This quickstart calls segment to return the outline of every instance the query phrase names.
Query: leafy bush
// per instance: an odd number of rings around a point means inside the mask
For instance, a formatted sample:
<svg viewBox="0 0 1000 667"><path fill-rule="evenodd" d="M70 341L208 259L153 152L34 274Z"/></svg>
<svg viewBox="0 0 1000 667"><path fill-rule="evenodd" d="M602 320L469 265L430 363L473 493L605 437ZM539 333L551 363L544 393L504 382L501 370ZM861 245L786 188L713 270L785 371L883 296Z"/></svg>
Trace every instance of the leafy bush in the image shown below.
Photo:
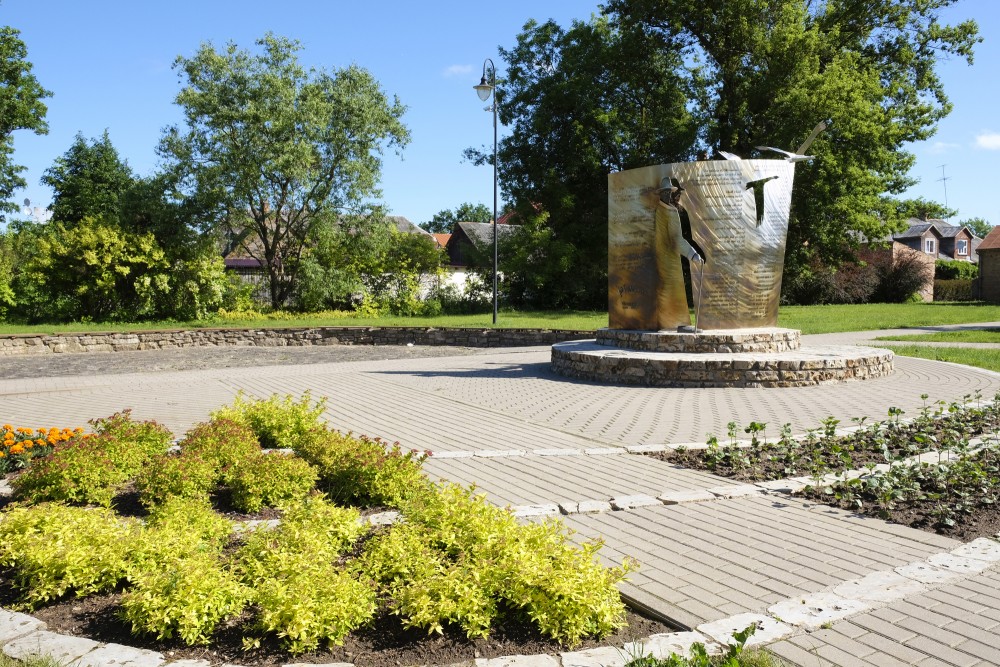
<svg viewBox="0 0 1000 667"><path fill-rule="evenodd" d="M348 633L369 621L374 615L376 608L375 590L369 582L356 579L351 573L339 570L330 563L316 560L313 554L301 553L288 556L286 570L279 575L254 582L254 599L258 607L256 626L264 632L275 632L282 638L289 651L295 654L316 649L321 641L339 645Z"/></svg>
<svg viewBox="0 0 1000 667"><path fill-rule="evenodd" d="M426 486L427 482L421 470L422 458L411 452L403 453L397 444L388 448L381 440L324 430L312 432L309 437L300 439L295 446L296 452L319 470L321 488L336 499L379 505L399 506L407 497Z"/></svg>
<svg viewBox="0 0 1000 667"><path fill-rule="evenodd" d="M962 279L956 279L952 280L934 280L934 301L971 301L975 300L974 291L974 280Z"/></svg>
<svg viewBox="0 0 1000 667"><path fill-rule="evenodd" d="M171 562L201 553L219 555L232 533L233 523L213 510L207 502L189 498L173 497L150 509L150 516L132 545L129 560L129 579L146 572L160 570Z"/></svg>
<svg viewBox="0 0 1000 667"><path fill-rule="evenodd" d="M168 639L176 635L189 645L208 643L219 621L240 614L249 599L250 592L233 573L222 566L217 556L209 553L195 553L165 564L163 569L145 571L137 575L132 588L123 595L121 603L122 617L132 625L132 632L136 634L155 634L157 639Z"/></svg>
<svg viewBox="0 0 1000 667"><path fill-rule="evenodd" d="M103 445L104 449L116 468L129 478L135 476L153 457L164 453L171 446L173 435L168 429L154 421L143 421L139 422L132 420L130 409L107 417L93 420L90 422Z"/></svg>
<svg viewBox="0 0 1000 667"><path fill-rule="evenodd" d="M390 536L373 541L362 560L362 567L390 592L394 611L402 616L405 624L440 631L445 622L458 623L469 636L485 636L499 603L525 611L543 633L567 645L577 644L584 635L603 636L625 624L624 608L616 585L634 565L629 560L619 568L605 569L596 558L602 544L591 543L578 548L568 543L568 533L560 522L520 525L509 511L491 505L482 497L455 485L438 485L412 497L402 508L408 525L394 527Z"/></svg>
<svg viewBox="0 0 1000 667"><path fill-rule="evenodd" d="M339 644L347 633L372 618L375 608L375 592L371 585L353 574L337 570L332 563L369 529L360 522L357 510L337 507L314 495L286 508L281 524L272 531L259 530L251 534L237 553L238 570L243 581L255 589L255 601L259 608L257 624L265 632L276 632L285 639L290 651L297 653L315 648L321 640Z"/></svg>
<svg viewBox="0 0 1000 667"><path fill-rule="evenodd" d="M195 454L186 452L181 454L162 454L153 458L140 472L135 479L135 484L142 503L147 507L159 505L172 497L180 497L208 501L210 490L214 487L217 474L214 465Z"/></svg>
<svg viewBox="0 0 1000 667"><path fill-rule="evenodd" d="M218 418L197 425L189 431L179 444L183 453L196 455L202 459L213 464L220 481L222 471L240 461L255 456L261 452L257 437L250 426L231 419Z"/></svg>
<svg viewBox="0 0 1000 667"><path fill-rule="evenodd" d="M109 456L106 436L74 439L57 448L50 456L36 461L26 470L10 482L16 499L27 501L33 504L48 501L59 501L77 504L92 504L108 507L117 491L128 481L129 475L121 470Z"/></svg>
<svg viewBox="0 0 1000 667"><path fill-rule="evenodd" d="M935 261L935 280L973 280L977 278L979 274L979 269L978 265L971 262L955 260L943 260L939 259Z"/></svg>
<svg viewBox="0 0 1000 667"><path fill-rule="evenodd" d="M327 400L323 398L312 404L311 393L307 391L297 400L289 394L282 398L276 394L267 399L248 399L241 391L230 406L225 406L211 413L212 420L228 419L248 427L255 433L261 446L265 448L293 448L299 440L307 436L310 432L322 427L321 416Z"/></svg>
<svg viewBox="0 0 1000 667"><path fill-rule="evenodd" d="M40 460L11 482L16 497L34 503L46 501L61 501L109 506L114 496L127 481L135 476L152 457L165 451L171 440L170 432L155 422L136 422L131 420L129 410L105 418L91 421L97 435L87 436L81 434L59 445L49 457Z"/></svg>
<svg viewBox="0 0 1000 667"><path fill-rule="evenodd" d="M87 509L52 503L27 508L17 507L0 514L0 567L14 567L14 583L24 594L22 599L28 608L60 597L71 591L80 597L93 593L112 589L127 575L129 546L139 527L135 520L120 518L108 509Z"/></svg>
<svg viewBox="0 0 1000 667"><path fill-rule="evenodd" d="M257 512L264 506L275 507L283 501L295 500L305 498L314 488L317 478L317 471L300 457L275 452L267 454L259 453L234 463L225 473L232 492L232 500L235 507L243 512Z"/></svg>
<svg viewBox="0 0 1000 667"><path fill-rule="evenodd" d="M280 525L273 530L258 530L249 535L245 543L237 552L237 561L243 580L249 583L261 581L270 577L283 578L295 573L293 561L301 554L309 555L317 561L332 562L369 529L359 521L360 515L356 509L338 507L327 502L318 494L286 506Z"/></svg>

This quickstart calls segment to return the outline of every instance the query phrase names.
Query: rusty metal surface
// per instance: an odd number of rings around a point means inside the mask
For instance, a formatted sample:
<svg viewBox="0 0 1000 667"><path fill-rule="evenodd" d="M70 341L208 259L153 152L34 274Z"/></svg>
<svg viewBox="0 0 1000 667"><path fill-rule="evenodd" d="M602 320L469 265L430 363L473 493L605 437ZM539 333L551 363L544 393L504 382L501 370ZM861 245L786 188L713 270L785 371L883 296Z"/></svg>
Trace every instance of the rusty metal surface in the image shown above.
<svg viewBox="0 0 1000 667"><path fill-rule="evenodd" d="M611 329L667 330L691 322L683 286L682 266L692 247L705 259L700 277L698 263L692 263L694 301L700 304L698 326L704 329L728 329L776 326L794 170L793 161L760 159L703 161L652 166L609 174L609 319ZM672 183L683 188L675 206L662 202L661 193ZM676 231L685 227L683 238Z"/></svg>

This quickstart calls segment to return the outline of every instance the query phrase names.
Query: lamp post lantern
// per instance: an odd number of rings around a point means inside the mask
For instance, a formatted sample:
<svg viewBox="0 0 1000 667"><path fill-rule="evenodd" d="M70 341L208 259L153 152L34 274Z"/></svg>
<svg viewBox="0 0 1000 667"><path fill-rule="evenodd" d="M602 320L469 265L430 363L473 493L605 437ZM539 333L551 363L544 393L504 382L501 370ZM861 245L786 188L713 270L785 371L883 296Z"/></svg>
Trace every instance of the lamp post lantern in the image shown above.
<svg viewBox="0 0 1000 667"><path fill-rule="evenodd" d="M493 289L492 293L493 305L493 325L497 324L498 302L498 252L497 229L497 114L496 77L495 65L491 59L487 58L484 62L481 82L474 87L481 101L486 102L493 96L492 110L493 122L493 267ZM490 81L487 80L487 70L490 74Z"/></svg>

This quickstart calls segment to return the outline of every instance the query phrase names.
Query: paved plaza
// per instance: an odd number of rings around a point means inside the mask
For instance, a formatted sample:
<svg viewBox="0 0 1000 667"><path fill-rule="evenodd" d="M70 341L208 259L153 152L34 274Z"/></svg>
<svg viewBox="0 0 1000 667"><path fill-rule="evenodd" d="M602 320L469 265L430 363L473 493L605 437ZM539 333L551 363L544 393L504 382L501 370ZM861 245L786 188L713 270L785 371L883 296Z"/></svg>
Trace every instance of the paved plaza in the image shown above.
<svg viewBox="0 0 1000 667"><path fill-rule="evenodd" d="M83 375L60 372L60 356L0 359L0 418L25 426L74 426L128 407L137 419L156 419L179 435L241 391L256 396L310 393L328 398L325 417L336 428L374 436L431 454L423 466L430 476L476 486L495 503L512 506L527 519L561 514L580 539L601 538L609 564L633 557L642 564L622 590L630 601L686 630L761 615L789 630L772 647L781 657L796 665L1000 665L1000 569L995 551L972 552L957 541L761 489L736 488L730 480L637 455L646 448L704 443L709 434L726 440L727 423L766 422L768 437L776 437L783 423L800 435L832 416L848 427L854 418L884 419L892 406L914 416L929 401L990 400L1000 389L1000 374L946 363L898 357L893 375L869 381L789 389L675 389L607 386L568 380L549 371L549 348L435 350L430 357L418 351L357 354L340 361L340 347L235 354L220 368L208 359L181 364L185 349L163 354L162 370L150 367L145 352L85 355ZM853 607L823 605L833 591L865 589L864 583L918 572L916 589L884 584L901 593ZM803 344L872 344L870 333L803 336ZM796 619L806 609L823 622ZM691 500L665 505L665 497Z"/></svg>

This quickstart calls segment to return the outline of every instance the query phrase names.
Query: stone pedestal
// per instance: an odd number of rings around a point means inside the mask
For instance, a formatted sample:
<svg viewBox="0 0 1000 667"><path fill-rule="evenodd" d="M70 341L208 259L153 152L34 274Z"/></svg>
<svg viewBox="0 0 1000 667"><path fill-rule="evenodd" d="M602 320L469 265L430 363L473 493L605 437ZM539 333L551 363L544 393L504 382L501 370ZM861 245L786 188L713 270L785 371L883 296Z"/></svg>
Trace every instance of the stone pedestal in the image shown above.
<svg viewBox="0 0 1000 667"><path fill-rule="evenodd" d="M800 331L780 328L720 330L691 333L600 329L596 339L559 343L552 346L551 368L558 374L578 379L614 384L668 387L796 387L843 381L872 379L890 374L893 369L893 352L884 349L854 346L800 346Z"/></svg>

